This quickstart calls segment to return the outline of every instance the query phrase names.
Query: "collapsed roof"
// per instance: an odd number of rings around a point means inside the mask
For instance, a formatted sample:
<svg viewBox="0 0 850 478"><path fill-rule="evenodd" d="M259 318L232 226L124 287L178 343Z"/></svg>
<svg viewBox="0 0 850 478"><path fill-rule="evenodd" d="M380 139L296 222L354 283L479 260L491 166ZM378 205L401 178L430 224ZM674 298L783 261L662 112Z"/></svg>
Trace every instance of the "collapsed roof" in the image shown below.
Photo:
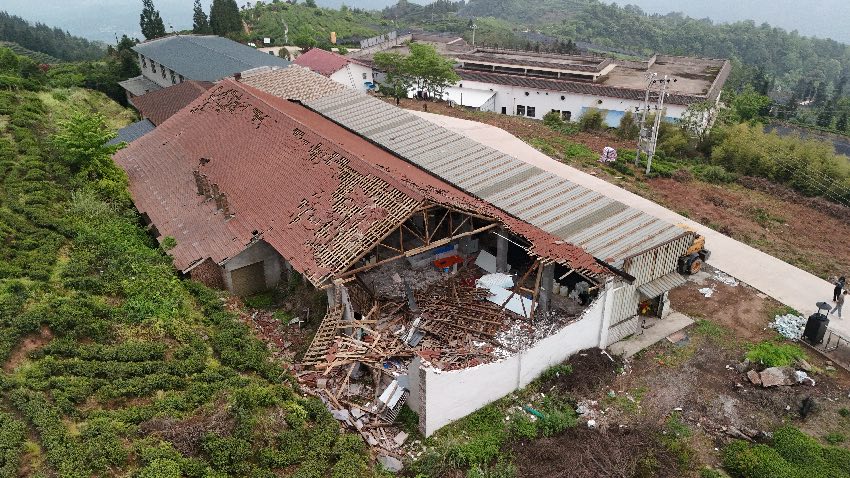
<svg viewBox="0 0 850 478"><path fill-rule="evenodd" d="M532 226L531 235L540 234L556 237L558 241L578 246L600 260L616 268L622 268L626 259L664 245L688 232L676 226L594 191L458 134L381 100L355 91L341 89L306 102L307 106L363 137L383 147L430 174ZM310 78L286 68L244 78L243 82L275 92L282 84L292 91L302 81L313 83L331 81L317 75ZM538 244L537 253L542 256L553 255L542 251Z"/></svg>
<svg viewBox="0 0 850 478"><path fill-rule="evenodd" d="M491 217L532 243L529 252L595 276L605 272L586 251L511 216L492 205L466 193L304 107L231 80L224 80L151 132L115 155L116 162L128 172L132 197L139 211L148 216L162 238L175 237L177 246L169 251L179 269L185 272L208 257L221 265L255 241L262 238L317 287L352 266L355 261L426 203L435 203Z"/></svg>

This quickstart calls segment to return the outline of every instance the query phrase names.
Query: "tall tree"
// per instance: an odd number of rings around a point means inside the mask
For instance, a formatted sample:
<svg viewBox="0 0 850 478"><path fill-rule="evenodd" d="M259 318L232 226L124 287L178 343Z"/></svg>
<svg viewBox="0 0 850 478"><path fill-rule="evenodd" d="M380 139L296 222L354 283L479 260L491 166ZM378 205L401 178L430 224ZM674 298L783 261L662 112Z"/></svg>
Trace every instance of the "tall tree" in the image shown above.
<svg viewBox="0 0 850 478"><path fill-rule="evenodd" d="M839 118L836 125L836 129L840 132L843 133L847 132L848 120L848 113L844 112Z"/></svg>
<svg viewBox="0 0 850 478"><path fill-rule="evenodd" d="M200 0L195 0L193 10L193 33L200 34L206 34L211 33L209 19L202 6Z"/></svg>
<svg viewBox="0 0 850 478"><path fill-rule="evenodd" d="M159 12L155 8L152 0L143 0L143 8L140 17L140 25L143 36L148 40L165 36L166 32L164 24Z"/></svg>
<svg viewBox="0 0 850 478"><path fill-rule="evenodd" d="M235 0L213 0L210 11L209 21L212 32L217 35L225 35L241 31L242 27L242 20Z"/></svg>

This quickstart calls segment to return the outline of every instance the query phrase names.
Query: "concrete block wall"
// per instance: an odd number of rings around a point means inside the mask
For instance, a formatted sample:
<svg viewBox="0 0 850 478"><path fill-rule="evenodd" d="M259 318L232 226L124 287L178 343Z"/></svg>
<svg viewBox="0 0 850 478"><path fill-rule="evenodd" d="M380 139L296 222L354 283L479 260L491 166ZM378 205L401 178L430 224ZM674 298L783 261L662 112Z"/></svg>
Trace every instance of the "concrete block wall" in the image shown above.
<svg viewBox="0 0 850 478"><path fill-rule="evenodd" d="M440 428L477 410L490 403L526 386L548 368L563 361L580 350L599 346L610 319L605 321L606 293L602 293L585 312L580 319L566 326L556 333L538 342L532 347L501 361L456 371L441 371L415 361L411 363L410 371L411 377L424 376L416 385L417 390L410 395L416 396L420 415L420 431L426 436L430 436ZM419 371L414 370L418 365Z"/></svg>
<svg viewBox="0 0 850 478"><path fill-rule="evenodd" d="M283 268L284 260L280 254L271 246L263 240L259 240L223 264L224 272L224 282L227 290L233 292L233 286L231 273L235 270L248 265L263 261L265 285L265 289L270 289L274 287L279 283Z"/></svg>

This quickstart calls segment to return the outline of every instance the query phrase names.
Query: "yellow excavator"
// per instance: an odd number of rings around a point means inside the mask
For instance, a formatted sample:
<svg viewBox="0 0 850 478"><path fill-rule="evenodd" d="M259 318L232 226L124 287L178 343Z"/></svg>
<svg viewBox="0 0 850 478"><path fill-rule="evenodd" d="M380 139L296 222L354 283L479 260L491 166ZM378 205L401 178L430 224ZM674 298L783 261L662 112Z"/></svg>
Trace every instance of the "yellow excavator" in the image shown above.
<svg viewBox="0 0 850 478"><path fill-rule="evenodd" d="M702 269L703 263L710 257L711 252L705 248L705 236L699 234L691 227L680 223L678 226L689 231L694 232L695 236L693 243L679 259L678 264L678 272L685 275L690 275L698 273Z"/></svg>

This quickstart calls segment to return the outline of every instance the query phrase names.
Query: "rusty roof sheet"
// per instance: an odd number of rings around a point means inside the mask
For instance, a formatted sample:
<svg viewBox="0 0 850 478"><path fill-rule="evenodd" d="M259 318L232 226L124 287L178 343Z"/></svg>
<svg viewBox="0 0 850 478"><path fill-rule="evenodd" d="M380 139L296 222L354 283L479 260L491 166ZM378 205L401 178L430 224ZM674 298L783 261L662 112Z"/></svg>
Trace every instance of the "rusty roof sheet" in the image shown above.
<svg viewBox="0 0 850 478"><path fill-rule="evenodd" d="M297 57L293 63L311 70L324 76L329 77L334 73L342 69L350 63L355 62L352 59L333 52L328 51L318 48L312 48Z"/></svg>
<svg viewBox="0 0 850 478"><path fill-rule="evenodd" d="M147 118L155 125L159 125L197 98L212 86L212 82L188 80L169 87L148 93L133 99L133 104L143 117Z"/></svg>
<svg viewBox="0 0 850 478"><path fill-rule="evenodd" d="M114 155L117 163L128 172L132 197L139 211L147 214L163 237L173 236L178 245L169 251L179 269L185 270L208 256L220 264L237 254L258 237L266 241L317 286L353 265L354 261L402 223L418 207L428 201L493 217L511 230L533 241L533 252L595 275L604 272L589 254L508 215L484 201L475 198L300 105L276 97L231 80L224 80L149 134ZM199 183L205 183L212 196L222 195L227 205L199 194Z"/></svg>

